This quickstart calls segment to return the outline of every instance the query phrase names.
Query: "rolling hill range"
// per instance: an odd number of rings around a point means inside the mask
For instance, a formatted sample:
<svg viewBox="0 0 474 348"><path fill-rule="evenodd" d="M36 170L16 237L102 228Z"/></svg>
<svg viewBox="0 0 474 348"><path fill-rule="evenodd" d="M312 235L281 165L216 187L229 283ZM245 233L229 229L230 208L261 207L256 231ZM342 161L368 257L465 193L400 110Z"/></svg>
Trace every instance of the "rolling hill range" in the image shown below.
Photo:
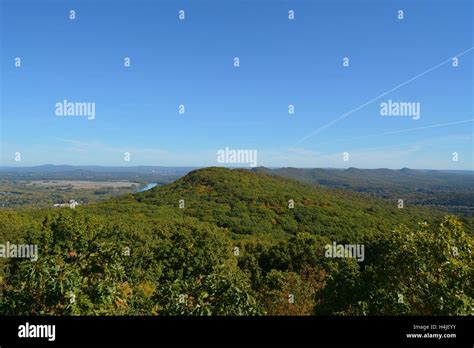
<svg viewBox="0 0 474 348"><path fill-rule="evenodd" d="M340 169L330 169L316 168L312 169L298 168L280 168L272 169L264 167L258 167L251 170L255 172L286 177L305 182L329 187L350 189L373 194L375 189L376 194L383 197L386 193L396 191L403 192L407 192L415 190L420 193L436 190L443 190L448 189L453 191L474 190L474 172L470 171L449 171L427 170L415 170L407 168L403 168L399 170L385 169L360 169L356 168Z"/></svg>
<svg viewBox="0 0 474 348"><path fill-rule="evenodd" d="M472 240L459 220L434 209L409 205L400 210L395 201L372 197L362 193L316 186L260 172L210 167L193 171L171 184L156 187L144 192L124 195L102 202L69 208L0 211L0 243L38 245L38 261L21 258L0 259L0 314L71 315L305 315L468 314L474 309ZM342 252L328 252L337 246Z"/></svg>
<svg viewBox="0 0 474 348"><path fill-rule="evenodd" d="M420 207L406 207L399 210L396 199L390 202L349 191L336 190L323 187L316 187L292 180L261 173L256 174L244 169L206 168L191 172L187 175L171 184L154 188L145 192L115 199L112 204L128 202L171 210L178 214L214 224L229 231L235 236L253 235L279 238L301 232L326 236L347 241L354 240L360 237L392 229L403 223L411 225L416 224L420 221L442 216L438 212ZM185 209L178 207L181 199ZM292 200L295 208L288 208Z"/></svg>
<svg viewBox="0 0 474 348"><path fill-rule="evenodd" d="M340 169L319 169L283 168L271 169L263 167L253 168L253 172L262 173L289 178L314 185L361 192L376 197L388 199L403 199L408 205L421 205L432 206L442 210L462 216L466 220L474 216L474 171L468 171L415 170L404 168L399 170L383 169L365 169L349 168L344 170ZM469 219L470 226L474 228L473 219Z"/></svg>

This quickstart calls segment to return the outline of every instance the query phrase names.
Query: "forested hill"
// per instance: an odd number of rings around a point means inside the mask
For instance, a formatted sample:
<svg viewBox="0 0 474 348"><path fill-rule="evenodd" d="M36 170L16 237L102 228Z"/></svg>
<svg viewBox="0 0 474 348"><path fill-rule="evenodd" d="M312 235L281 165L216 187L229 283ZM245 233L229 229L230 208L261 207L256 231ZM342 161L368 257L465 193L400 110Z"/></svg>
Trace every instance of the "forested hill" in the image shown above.
<svg viewBox="0 0 474 348"><path fill-rule="evenodd" d="M271 169L264 167L258 167L251 170L255 172L276 175L302 181L309 183L338 188L347 188L373 193L373 189L378 194L383 195L385 191L397 190L402 191L411 191L415 189L419 192L429 191L431 189L449 189L453 191L474 190L474 171L449 171L427 170L416 170L405 168L398 170L387 169L383 168L379 169L366 169L350 168L346 169L300 168L291 168L293 167Z"/></svg>
<svg viewBox="0 0 474 348"><path fill-rule="evenodd" d="M38 247L37 260L13 257L0 259L0 315L302 315L471 314L474 308L472 238L464 232L463 224L452 216L441 217L435 210L410 206L399 209L396 201L388 201L353 192L313 186L288 179L240 170L208 168L192 172L173 183L141 193L127 195L104 202L79 206L75 208L37 209L29 211L0 210L0 244L10 243L34 245ZM348 251L340 254L326 253L335 244L358 248L357 258Z"/></svg>
<svg viewBox="0 0 474 348"><path fill-rule="evenodd" d="M291 168L292 167L272 169L262 167L251 169L255 172L289 178L317 186L322 186L355 191L365 193L372 196L388 199L403 199L409 205L421 205L434 207L459 216L473 229L474 225L473 217L474 213L474 171L451 171L429 170L416 170L405 168L399 170L385 169L367 169L349 168L344 170L340 169L327 169L317 168L313 169Z"/></svg>
<svg viewBox="0 0 474 348"><path fill-rule="evenodd" d="M183 215L199 219L227 229L236 235L255 235L276 238L301 232L326 236L340 240L354 240L364 235L390 230L403 223L410 225L414 225L423 220L431 220L441 215L434 211L410 206L398 207L398 200L386 201L353 192L313 186L292 180L261 173L257 174L243 169L216 168L212 167L191 172L184 177L171 184L116 200L116 204L126 200L154 206L165 207Z"/></svg>

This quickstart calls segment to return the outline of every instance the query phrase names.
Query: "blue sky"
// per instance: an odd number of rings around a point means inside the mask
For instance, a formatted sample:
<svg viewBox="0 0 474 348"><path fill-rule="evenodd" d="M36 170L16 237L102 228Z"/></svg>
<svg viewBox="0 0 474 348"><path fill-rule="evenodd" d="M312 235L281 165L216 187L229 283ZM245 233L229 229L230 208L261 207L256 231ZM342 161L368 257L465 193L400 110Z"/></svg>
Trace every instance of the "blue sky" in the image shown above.
<svg viewBox="0 0 474 348"><path fill-rule="evenodd" d="M1 103L1 164L11 166L59 164L201 166L216 165L216 152L222 148L258 150L258 166L396 168L473 169L473 1L298 1L243 0L239 1L47 1L1 0ZM55 116L55 104L66 99L73 102L95 102L96 118ZM389 101L420 103L420 119L380 116L380 103ZM458 67L453 67L450 58L462 53ZM131 67L123 67L123 57L131 57ZM405 84L381 98L368 102L401 84ZM233 57L240 57L240 68L233 67ZM185 10L186 19L180 22L177 12ZM288 10L295 10L295 20L288 20ZM131 162L124 162L123 152L130 152ZM70 9L76 10L76 20L69 20ZM22 67L15 67L15 57L21 57ZM350 67L343 67L343 57L349 57ZM295 114L288 115L289 104L295 105ZM21 162L14 162L15 152L21 152ZM404 20L396 18L399 9L404 10ZM185 105L185 114L178 114L179 104ZM343 161L343 152L349 152L349 161ZM458 152L458 162L452 160L452 152Z"/></svg>

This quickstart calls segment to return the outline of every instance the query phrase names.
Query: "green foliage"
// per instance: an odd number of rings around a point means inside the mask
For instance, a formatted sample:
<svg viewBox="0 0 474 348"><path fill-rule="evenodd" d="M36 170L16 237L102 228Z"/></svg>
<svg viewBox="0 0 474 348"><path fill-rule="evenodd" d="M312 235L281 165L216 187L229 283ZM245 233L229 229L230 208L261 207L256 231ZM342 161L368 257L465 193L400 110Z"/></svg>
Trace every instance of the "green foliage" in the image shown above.
<svg viewBox="0 0 474 348"><path fill-rule="evenodd" d="M159 313L167 315L254 315L263 314L263 310L257 301L250 286L247 278L241 271L235 270L231 272L223 270L208 275L204 275L193 279L179 279L172 283L166 284L156 296L155 299L164 309Z"/></svg>
<svg viewBox="0 0 474 348"><path fill-rule="evenodd" d="M423 223L416 229L410 229L404 226L382 236L367 247L369 251L363 268L359 268L353 261L352 266L339 267L329 272L329 281L324 291L325 300L317 312L324 314L388 314L461 315L472 314L474 310L474 295L473 276L474 264L472 255L473 243L472 237L466 235L461 224L456 218L447 216L436 227Z"/></svg>
<svg viewBox="0 0 474 348"><path fill-rule="evenodd" d="M394 202L401 198L411 205L431 206L448 213L455 214L461 218L469 234L474 234L474 177L471 171L439 171L433 170L427 171L404 168L400 170L380 169L365 169L349 168L345 170L317 168L313 169L287 168L270 169L262 167L252 169L256 172L289 178L314 185L365 193L369 198L374 196ZM378 210L372 207L368 208L373 212Z"/></svg>
<svg viewBox="0 0 474 348"><path fill-rule="evenodd" d="M1 306L2 313L19 315L34 314L106 314L117 311L118 303L123 299L120 290L124 277L124 269L120 261L120 254L114 244L98 238L99 234L103 231L103 225L99 220L75 212L71 213L67 211L51 219L46 219L42 231L28 234L25 239L25 243L41 245L40 256L36 262L25 259L13 259L8 266L6 272L8 280L5 285L3 292L4 297Z"/></svg>
<svg viewBox="0 0 474 348"><path fill-rule="evenodd" d="M354 241L369 235L375 235L383 231L390 230L402 223L415 226L420 218L431 218L430 212L419 208L408 207L399 210L394 202L393 204L351 192L345 192L302 184L294 181L264 174L255 174L247 170L233 170L221 168L206 168L193 172L169 185L163 186L129 197L129 203L138 202L142 205L152 206L156 209L171 209L183 216L192 217L219 226L239 235L254 235L260 238L285 239L299 232L326 236L332 239ZM185 209L179 209L178 203L181 199L185 201ZM295 205L294 209L289 208L289 200L293 200ZM115 201L123 203L123 199Z"/></svg>
<svg viewBox="0 0 474 348"><path fill-rule="evenodd" d="M313 187L289 180L242 170L209 168L193 172L172 184L144 192L74 209L52 209L16 212L0 212L0 244L6 241L38 245L39 258L36 262L26 259L0 259L0 314L12 315L336 315L432 314L437 315L473 314L473 240L456 217L446 217L435 224L437 213L418 208L398 209L394 205L356 193ZM359 263L353 258L326 258L324 246L333 242L365 244L365 260ZM287 207L290 199L295 202L294 210ZM180 209L178 203L183 198L186 208ZM288 301L291 293L295 301Z"/></svg>

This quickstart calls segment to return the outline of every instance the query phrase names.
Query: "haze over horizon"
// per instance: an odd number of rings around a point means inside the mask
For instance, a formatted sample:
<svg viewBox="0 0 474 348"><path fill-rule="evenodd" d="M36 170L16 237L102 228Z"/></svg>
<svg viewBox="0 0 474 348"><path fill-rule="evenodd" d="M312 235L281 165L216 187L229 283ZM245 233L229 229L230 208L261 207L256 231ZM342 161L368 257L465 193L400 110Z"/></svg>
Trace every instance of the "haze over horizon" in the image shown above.
<svg viewBox="0 0 474 348"><path fill-rule="evenodd" d="M128 169L130 170L136 168L153 168L174 169L172 168L181 169L190 169L195 170L199 169L212 168L245 169L255 169L259 168L276 169L294 168L295 169L311 169L334 170L341 170L341 171L350 169L369 170L387 170L400 171L405 170L428 171L461 171L466 172L474 171L474 169L439 169L425 168L417 169L406 167L396 168L376 167L372 168L356 167L304 167L282 166L273 166L269 167L265 166L261 166L251 167L243 165L238 166L224 165L196 166L175 166L153 165L108 165L87 165L57 164L45 163L47 164L33 165L18 165L14 166L4 165L0 165L0 169L26 169L31 168L54 167L63 167L86 168L100 168L104 169L108 168L115 169Z"/></svg>

